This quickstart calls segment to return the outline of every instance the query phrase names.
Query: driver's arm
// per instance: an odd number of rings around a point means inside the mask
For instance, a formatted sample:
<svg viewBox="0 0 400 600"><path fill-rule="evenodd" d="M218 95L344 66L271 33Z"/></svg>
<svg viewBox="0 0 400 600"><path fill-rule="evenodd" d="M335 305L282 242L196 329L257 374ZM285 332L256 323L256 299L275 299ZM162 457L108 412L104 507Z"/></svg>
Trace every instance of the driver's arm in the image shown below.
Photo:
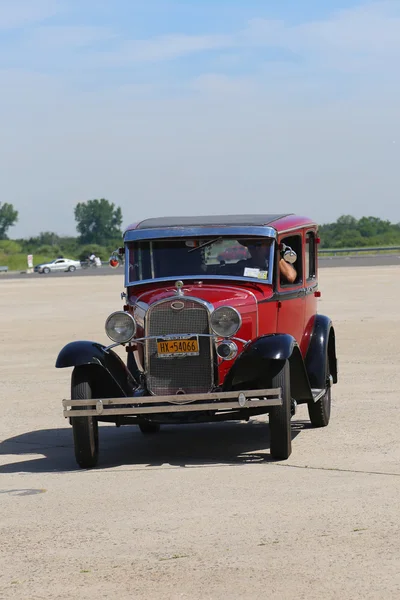
<svg viewBox="0 0 400 600"><path fill-rule="evenodd" d="M287 262L282 258L281 258L279 262L279 269L282 276L290 283L294 283L296 279L297 275L297 272L293 265Z"/></svg>

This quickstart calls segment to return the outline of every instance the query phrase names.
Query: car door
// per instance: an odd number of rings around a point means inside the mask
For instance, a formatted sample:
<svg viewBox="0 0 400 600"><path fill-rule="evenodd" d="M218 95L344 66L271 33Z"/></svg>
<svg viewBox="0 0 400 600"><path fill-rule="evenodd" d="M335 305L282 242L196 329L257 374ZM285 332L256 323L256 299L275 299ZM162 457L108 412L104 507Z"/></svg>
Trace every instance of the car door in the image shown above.
<svg viewBox="0 0 400 600"><path fill-rule="evenodd" d="M298 274L294 283L290 283L285 280L279 272L279 261L281 257L278 251L276 270L276 294L278 302L277 332L289 334L293 336L300 346L303 337L305 313L304 265L303 248L303 231L284 235L278 238L278 244L284 243L286 245L291 247L297 254L297 259L293 266Z"/></svg>
<svg viewBox="0 0 400 600"><path fill-rule="evenodd" d="M302 346L302 350L303 356L307 351L313 329L315 317L317 310L317 302L316 293L318 288L317 273L317 241L315 229L310 229L305 231L304 257L305 259L304 263L305 295L305 308L304 331Z"/></svg>
<svg viewBox="0 0 400 600"><path fill-rule="evenodd" d="M58 271L62 271L65 270L66 266L66 262L65 259L59 259L55 261L54 266L54 270Z"/></svg>

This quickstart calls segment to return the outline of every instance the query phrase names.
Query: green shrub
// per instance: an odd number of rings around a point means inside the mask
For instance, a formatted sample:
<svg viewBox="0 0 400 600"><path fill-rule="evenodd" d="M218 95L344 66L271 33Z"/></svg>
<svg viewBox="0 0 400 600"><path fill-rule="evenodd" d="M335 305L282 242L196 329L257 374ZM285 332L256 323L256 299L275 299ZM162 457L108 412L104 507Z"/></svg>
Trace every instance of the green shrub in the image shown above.
<svg viewBox="0 0 400 600"><path fill-rule="evenodd" d="M11 240L1 240L0 243L0 254L7 255L17 254L22 252L22 248L21 246L18 242Z"/></svg>
<svg viewBox="0 0 400 600"><path fill-rule="evenodd" d="M9 271L25 271L28 267L26 254L20 254L6 255L0 251L0 265L8 267ZM55 256L43 255L34 255L34 259L33 264L35 265L53 260Z"/></svg>

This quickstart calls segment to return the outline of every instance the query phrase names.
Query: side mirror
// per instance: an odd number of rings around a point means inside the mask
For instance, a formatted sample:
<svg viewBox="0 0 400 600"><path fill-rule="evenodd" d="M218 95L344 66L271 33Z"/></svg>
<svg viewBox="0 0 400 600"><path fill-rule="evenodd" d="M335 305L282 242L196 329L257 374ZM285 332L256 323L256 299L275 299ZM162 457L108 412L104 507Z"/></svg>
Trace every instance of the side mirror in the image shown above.
<svg viewBox="0 0 400 600"><path fill-rule="evenodd" d="M121 262L121 257L124 252L124 249L120 248L119 249L114 251L111 256L109 260L109 265L113 268L117 268L120 266Z"/></svg>
<svg viewBox="0 0 400 600"><path fill-rule="evenodd" d="M297 255L295 251L290 247L285 245L286 244L282 244L281 247L282 257L285 261L286 262L290 264L294 264L295 263L297 259Z"/></svg>
<svg viewBox="0 0 400 600"><path fill-rule="evenodd" d="M109 260L109 264L112 268L116 268L119 267L120 263L119 258L116 256L111 256Z"/></svg>

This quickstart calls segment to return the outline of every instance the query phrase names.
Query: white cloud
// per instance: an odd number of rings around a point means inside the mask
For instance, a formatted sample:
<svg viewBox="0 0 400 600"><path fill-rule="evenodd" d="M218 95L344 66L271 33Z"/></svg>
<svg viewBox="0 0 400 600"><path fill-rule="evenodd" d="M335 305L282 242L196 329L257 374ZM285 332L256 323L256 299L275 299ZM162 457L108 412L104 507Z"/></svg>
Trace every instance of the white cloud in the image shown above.
<svg viewBox="0 0 400 600"><path fill-rule="evenodd" d="M334 14L328 19L310 22L298 25L288 26L282 21L271 21L263 19L254 19L250 21L248 29L242 33L244 43L260 46L277 45L303 55L337 55L340 61L345 54L356 54L365 61L370 60L371 55L378 57L386 57L392 59L400 54L400 3L394 2L377 2L366 4L354 9L341 11Z"/></svg>
<svg viewBox="0 0 400 600"><path fill-rule="evenodd" d="M331 66L348 70L347 59L352 60L355 67L367 64L368 60L386 58L392 62L400 53L400 4L395 1L364 4L355 9L337 12L327 19L296 25L288 25L283 20L251 19L243 29L229 34L201 35L172 34L139 40L121 39L112 50L91 56L91 63L104 64L119 66L169 61L181 57L208 51L242 50L248 48L268 49L275 48L291 51L300 58L317 61L328 60Z"/></svg>
<svg viewBox="0 0 400 600"><path fill-rule="evenodd" d="M27 36L26 41L34 46L36 50L44 48L50 48L55 49L64 47L71 48L90 46L97 43L108 41L118 38L118 34L110 28L106 27L82 26L41 26L36 28Z"/></svg>
<svg viewBox="0 0 400 600"><path fill-rule="evenodd" d="M400 221L397 198L400 185L399 148L391 142L400 136L398 121L398 98L372 90L362 106L359 95L344 102L298 104L298 95L287 96L284 82L271 96L259 87L245 94L234 92L234 84L246 90L247 80L232 82L214 76L200 82L204 87L197 95L170 99L139 95L135 86L112 89L100 96L95 92L74 92L44 77L24 87L20 78L18 94L29 98L29 108L22 103L17 120L15 112L4 115L2 150L0 154L0 175L3 196L20 210L20 222L11 235L27 235L43 230L56 230L62 233L74 233L73 207L78 202L103 195L122 207L125 222L163 214L196 214L278 210L283 205L287 211L305 213L321 221L329 221L344 213L371 214ZM40 87L42 94L29 92ZM19 80L14 76L12 82L14 86Z"/></svg>
<svg viewBox="0 0 400 600"><path fill-rule="evenodd" d="M1 0L0 7L0 30L16 29L31 23L40 22L55 15L60 9L58 0Z"/></svg>
<svg viewBox="0 0 400 600"><path fill-rule="evenodd" d="M116 51L103 54L101 60L106 59L108 65L114 63L119 65L124 64L155 62L167 61L180 57L196 53L212 50L217 50L231 47L233 42L231 36L219 35L190 35L179 34L175 35L167 35L145 40L128 40L123 42Z"/></svg>
<svg viewBox="0 0 400 600"><path fill-rule="evenodd" d="M285 210L308 214L320 221L331 221L343 213L372 214L400 222L398 195L400 184L400 127L399 123L400 83L390 75L398 59L396 3L385 2L337 14L328 20L293 27L279 21L252 20L243 30L229 35L161 36L145 40L116 42L116 50L109 54L83 50L87 65L96 66L101 85L80 87L75 75L85 78L81 53L79 63L70 62L71 76L53 76L16 70L0 72L2 93L0 97L0 178L3 198L20 210L20 222L11 235L31 235L45 229L74 234L73 207L77 202L103 196L122 206L125 222L162 214L194 214ZM243 48L284 47L302 58L297 62L260 61L254 73L228 78L219 62L218 72L197 69L189 79L172 78L163 61L209 49L223 52L232 48L238 57ZM101 38L108 42L114 32L89 28L65 28L59 38L54 28L40 34L48 48L74 44L80 48ZM152 74L143 84L134 79L135 69L129 70L126 83L120 85L110 74L113 70L102 70L106 58L108 66L144 65Z"/></svg>

